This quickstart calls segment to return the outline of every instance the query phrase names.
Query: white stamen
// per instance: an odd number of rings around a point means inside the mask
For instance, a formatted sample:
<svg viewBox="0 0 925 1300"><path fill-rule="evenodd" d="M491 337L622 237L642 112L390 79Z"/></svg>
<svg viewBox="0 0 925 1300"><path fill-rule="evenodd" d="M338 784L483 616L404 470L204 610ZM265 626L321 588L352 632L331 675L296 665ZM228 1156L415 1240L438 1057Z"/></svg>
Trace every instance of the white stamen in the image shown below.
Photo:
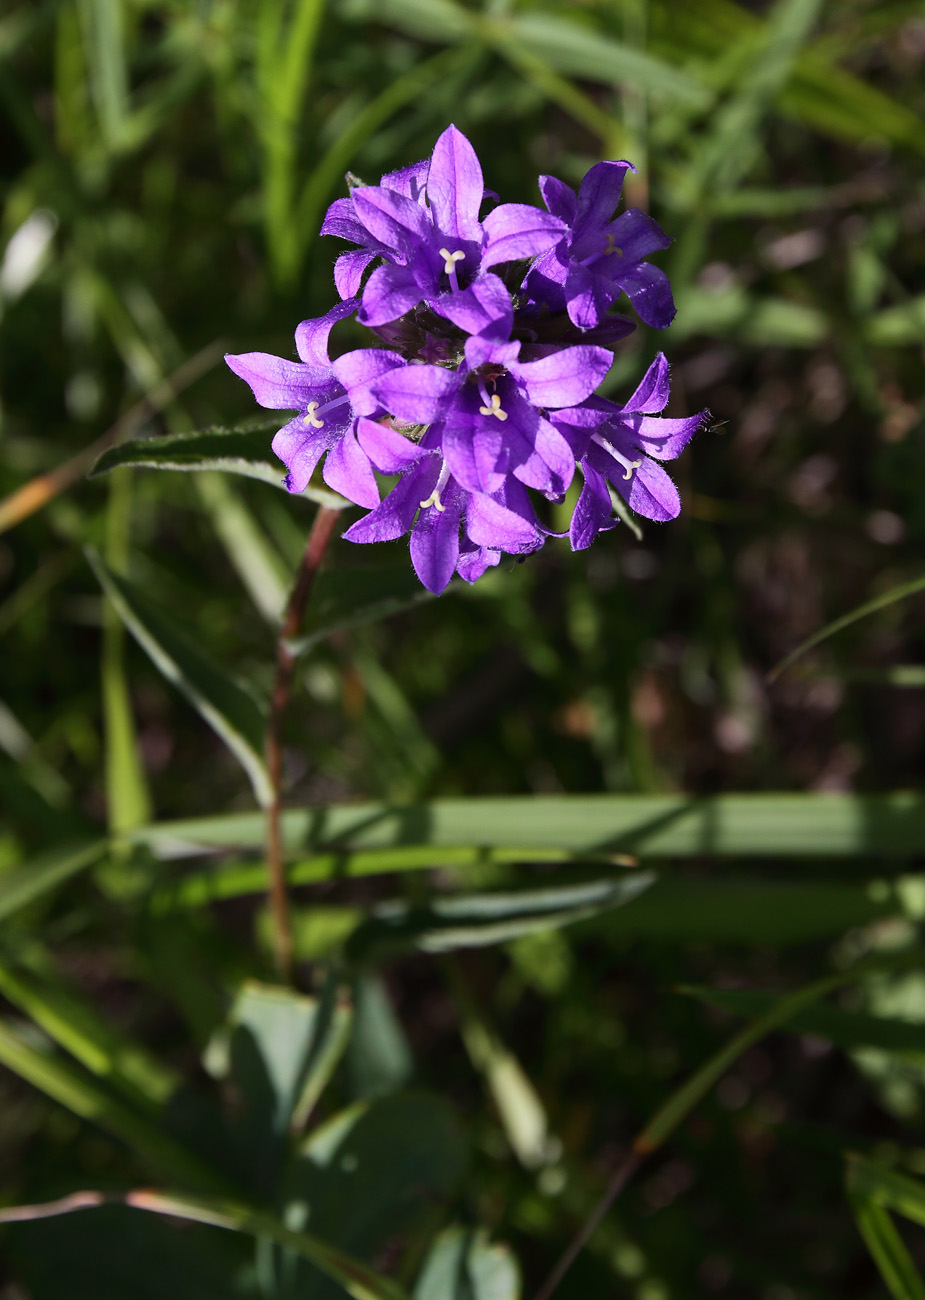
<svg viewBox="0 0 925 1300"><path fill-rule="evenodd" d="M484 405L479 408L479 413L485 416L496 416L501 422L506 421L508 417L508 413L501 408L501 397L496 393L491 396L489 405Z"/></svg>
<svg viewBox="0 0 925 1300"><path fill-rule="evenodd" d="M630 460L619 452L608 440L598 433L592 434L592 440L608 452L624 469L624 479L628 482L632 477L632 472L643 465L643 459Z"/></svg>
<svg viewBox="0 0 925 1300"><path fill-rule="evenodd" d="M465 254L462 250L458 250L451 253L445 247L439 250L439 255L444 258L444 269L447 275L451 277L455 275L455 263L465 259Z"/></svg>

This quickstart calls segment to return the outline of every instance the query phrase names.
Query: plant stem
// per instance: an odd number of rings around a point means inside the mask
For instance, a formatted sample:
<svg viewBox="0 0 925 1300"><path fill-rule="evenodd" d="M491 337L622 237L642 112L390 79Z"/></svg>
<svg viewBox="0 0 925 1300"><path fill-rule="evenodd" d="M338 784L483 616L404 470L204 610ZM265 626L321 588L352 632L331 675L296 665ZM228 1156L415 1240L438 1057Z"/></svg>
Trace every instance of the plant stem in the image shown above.
<svg viewBox="0 0 925 1300"><path fill-rule="evenodd" d="M284 615L277 644L276 671L265 740L265 752L272 790L272 799L267 809L266 848L269 899L272 921L274 960L278 976L286 983L293 983L293 938L286 883L281 830L282 730L289 699L293 673L297 657L288 647L288 643L299 631L313 584L339 516L339 509L321 506L313 522L299 570Z"/></svg>

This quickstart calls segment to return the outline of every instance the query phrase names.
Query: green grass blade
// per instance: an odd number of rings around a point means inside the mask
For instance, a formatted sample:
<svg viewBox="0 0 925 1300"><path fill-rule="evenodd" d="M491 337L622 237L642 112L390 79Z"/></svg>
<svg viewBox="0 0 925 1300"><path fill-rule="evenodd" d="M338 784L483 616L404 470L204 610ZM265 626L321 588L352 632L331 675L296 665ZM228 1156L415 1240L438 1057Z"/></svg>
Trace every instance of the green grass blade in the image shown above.
<svg viewBox="0 0 925 1300"><path fill-rule="evenodd" d="M875 1202L855 1197L850 1197L858 1228L864 1240L882 1278L894 1300L925 1300L925 1284L887 1211Z"/></svg>
<svg viewBox="0 0 925 1300"><path fill-rule="evenodd" d="M925 795L909 792L880 795L774 793L732 794L701 798L678 795L612 795L487 797L441 800L399 808L374 803L287 810L283 818L284 842L290 857L327 852L338 855L403 847L513 849L530 861L530 851L596 857L628 852L670 858L701 856L760 858L904 858L925 852ZM220 850L261 852L264 824L260 815L242 813L156 824L130 832L129 839L165 856Z"/></svg>
<svg viewBox="0 0 925 1300"><path fill-rule="evenodd" d="M868 1047L925 1057L925 1035L921 1025L913 1022L843 1010L837 1007L813 1006L792 1016L786 1026L789 1032L812 1035L847 1050ZM769 1010L775 1001L775 995L759 991L706 988L682 985L677 991L706 1003L743 1016L758 1016Z"/></svg>
<svg viewBox="0 0 925 1300"><path fill-rule="evenodd" d="M105 754L105 775L108 826L115 836L151 818L151 802L146 775L141 761L124 660L125 626L110 600L104 605L101 672ZM132 471L123 470L111 479L107 517L106 562L114 572L123 572L128 556L132 502Z"/></svg>
<svg viewBox="0 0 925 1300"><path fill-rule="evenodd" d="M239 685L211 664L203 655L161 611L155 609L136 588L110 571L91 550L87 555L102 587L126 625L164 676L180 690L219 736L242 765L250 780L258 803L265 807L272 797L271 785L263 756L264 714L254 698Z"/></svg>
<svg viewBox="0 0 925 1300"><path fill-rule="evenodd" d="M284 469L271 452L269 431L278 428L278 422L269 423L262 420L232 430L219 426L190 433L178 433L150 439L128 440L104 452L91 470L90 477L109 472L121 466L135 466L177 471L220 471L257 479L283 490ZM345 506L344 499L322 488L309 486L300 496L331 507Z"/></svg>
<svg viewBox="0 0 925 1300"><path fill-rule="evenodd" d="M116 152L122 143L129 107L129 84L124 37L125 10L119 0L79 0L79 9L83 22L91 91L103 141L111 152Z"/></svg>
<svg viewBox="0 0 925 1300"><path fill-rule="evenodd" d="M848 1191L850 1196L875 1203L900 1214L914 1223L925 1226L925 1187L915 1179L856 1153L849 1153L846 1166L846 1179Z"/></svg>
<svg viewBox="0 0 925 1300"><path fill-rule="evenodd" d="M62 846L34 860L30 864L16 868L0 875L0 922L100 860L108 850L107 841L99 840L77 846Z"/></svg>
<svg viewBox="0 0 925 1300"><path fill-rule="evenodd" d="M50 981L47 971L41 980L0 961L0 994L34 1021L50 1037L92 1073L107 1080L138 1106L159 1107L167 1101L179 1084L179 1077L140 1045L113 1031L100 1017L93 1006L59 984Z"/></svg>
<svg viewBox="0 0 925 1300"><path fill-rule="evenodd" d="M194 1187L217 1190L220 1181L181 1144L164 1132L163 1125L138 1112L104 1088L81 1070L37 1048L20 1036L8 1022L0 1020L0 1063L39 1090L81 1118L90 1121L128 1145L140 1159L166 1177Z"/></svg>
<svg viewBox="0 0 925 1300"><path fill-rule="evenodd" d="M272 627L278 628L285 607L288 591L286 567L278 553L267 540L250 510L226 477L217 473L204 473L196 476L195 482L212 524L225 549L226 553L257 609Z"/></svg>
<svg viewBox="0 0 925 1300"><path fill-rule="evenodd" d="M845 628L897 602L905 599L925 589L925 575L885 592L833 621L807 639L793 650L768 673L768 681L773 682L808 651Z"/></svg>

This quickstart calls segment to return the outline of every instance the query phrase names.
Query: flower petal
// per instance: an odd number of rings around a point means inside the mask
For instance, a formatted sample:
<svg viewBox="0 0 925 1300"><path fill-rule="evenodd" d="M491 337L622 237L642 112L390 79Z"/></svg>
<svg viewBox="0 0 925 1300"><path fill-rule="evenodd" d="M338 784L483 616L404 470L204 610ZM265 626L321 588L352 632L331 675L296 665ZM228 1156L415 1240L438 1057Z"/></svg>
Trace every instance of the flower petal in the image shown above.
<svg viewBox="0 0 925 1300"><path fill-rule="evenodd" d="M435 456L420 463L403 476L379 506L350 527L342 536L347 540L358 543L371 543L396 539L408 531L421 505L433 492L439 476L441 463L440 458Z"/></svg>
<svg viewBox="0 0 925 1300"><path fill-rule="evenodd" d="M329 368L328 339L333 326L341 320L353 314L359 304L356 298L350 298L332 307L324 316L300 322L295 332L295 341L298 354L303 363L321 368Z"/></svg>
<svg viewBox="0 0 925 1300"><path fill-rule="evenodd" d="M229 368L249 385L258 404L266 408L281 410L305 410L311 400L322 402L333 397L340 388L330 370L309 366L260 352L244 354L226 354L224 359Z"/></svg>
<svg viewBox="0 0 925 1300"><path fill-rule="evenodd" d="M584 483L573 513L569 531L570 542L573 551L583 550L590 546L600 532L615 527L612 504L605 478L586 461L582 466Z"/></svg>
<svg viewBox="0 0 925 1300"><path fill-rule="evenodd" d="M651 414L662 411L669 400L669 366L665 356L661 351L650 365L635 391L623 407L625 413L637 412Z"/></svg>
<svg viewBox="0 0 925 1300"><path fill-rule="evenodd" d="M647 518L657 521L666 521L676 518L680 514L681 504L678 490L666 471L649 459L644 458L641 465L632 473L629 484L619 477L614 480L618 490L635 512Z"/></svg>
<svg viewBox="0 0 925 1300"><path fill-rule="evenodd" d="M350 198L339 198L334 201L327 210L320 232L321 235L332 235L353 243L369 246L371 242L370 234L360 221Z"/></svg>
<svg viewBox="0 0 925 1300"><path fill-rule="evenodd" d="M420 242L433 234L429 212L409 197L383 187L368 186L355 188L351 196L356 214L362 226L385 247L406 257L411 256Z"/></svg>
<svg viewBox="0 0 925 1300"><path fill-rule="evenodd" d="M357 505L370 509L375 508L379 503L379 489L368 458L358 444L352 427L330 450L324 465L322 477L329 487Z"/></svg>
<svg viewBox="0 0 925 1300"><path fill-rule="evenodd" d="M536 525L535 518L531 521L527 514L529 507L522 513L503 504L494 497L474 493L470 498L466 514L466 531L471 541L477 545L504 551L511 554L526 554L541 547L544 540Z"/></svg>
<svg viewBox="0 0 925 1300"><path fill-rule="evenodd" d="M609 220L619 202L626 173L637 169L625 161L603 161L596 164L587 172L580 185L578 196L578 209L574 225L583 230L591 226L601 226Z"/></svg>
<svg viewBox="0 0 925 1300"><path fill-rule="evenodd" d="M327 421L323 429L317 430L305 424L303 417L298 416L280 429L272 440L272 451L287 466L288 472L285 481L286 488L293 493L301 493L308 484L321 457L342 436L343 428L336 428Z"/></svg>
<svg viewBox="0 0 925 1300"><path fill-rule="evenodd" d="M343 253L336 259L334 267L334 280L339 296L343 299L349 298L358 294L361 286L363 274L367 267L377 254L363 249Z"/></svg>
<svg viewBox="0 0 925 1300"><path fill-rule="evenodd" d="M481 276L465 289L443 295L432 303L434 310L470 335L483 335L487 338L508 341L513 323L513 308L510 293L498 275L488 273Z"/></svg>
<svg viewBox="0 0 925 1300"><path fill-rule="evenodd" d="M385 375L371 386L373 394L390 413L402 420L417 423L431 423L444 418L450 409L461 382L459 374L441 367L429 365L407 365Z"/></svg>
<svg viewBox="0 0 925 1300"><path fill-rule="evenodd" d="M423 295L411 269L405 266L386 264L374 270L365 286L358 316L360 323L370 328L391 322L404 314L421 301Z"/></svg>
<svg viewBox="0 0 925 1300"><path fill-rule="evenodd" d="M589 330L599 325L613 302L619 295L620 287L588 267L575 264L569 270L565 288L568 315L571 321L581 330Z"/></svg>
<svg viewBox="0 0 925 1300"><path fill-rule="evenodd" d="M366 418L360 418L357 427L357 435L360 445L375 467L381 472L387 474L404 473L429 453L418 445L389 427Z"/></svg>
<svg viewBox="0 0 925 1300"><path fill-rule="evenodd" d="M468 492L496 492L503 485L508 466L508 439L496 420L469 416L457 411L445 426L442 441L442 449L452 475Z"/></svg>
<svg viewBox="0 0 925 1300"><path fill-rule="evenodd" d="M399 354L382 349L360 349L344 354L333 362L332 370L347 392L354 412L359 415L372 416L380 409L380 404L371 391L371 385L384 375L407 364Z"/></svg>
<svg viewBox="0 0 925 1300"><path fill-rule="evenodd" d="M705 409L696 415L684 418L642 417L638 428L633 435L635 444L648 455L660 460L671 460L679 455L702 426L709 414Z"/></svg>
<svg viewBox="0 0 925 1300"><path fill-rule="evenodd" d="M620 276L619 285L627 295L640 318L647 324L655 328L666 328L674 318L676 310L668 277L661 269L646 263L641 263Z"/></svg>
<svg viewBox="0 0 925 1300"><path fill-rule="evenodd" d="M546 410L572 406L590 396L605 377L613 361L612 354L606 349L588 345L576 345L532 362L516 362L510 366L510 371L524 387L532 404Z"/></svg>
<svg viewBox="0 0 925 1300"><path fill-rule="evenodd" d="M471 584L478 580L489 567L498 565L500 558L500 552L496 549L492 549L487 547L477 546L464 537L460 549L460 555L457 565L457 572L462 579Z"/></svg>
<svg viewBox="0 0 925 1300"><path fill-rule="evenodd" d="M640 261L651 253L668 248L673 241L655 220L635 207L626 211L606 227L604 234L613 236L614 247L621 250L621 257L614 255L608 259L616 266L621 263L627 266Z"/></svg>
<svg viewBox="0 0 925 1300"><path fill-rule="evenodd" d="M408 166L385 174L380 179L380 185L405 196L419 203L424 189L430 163L428 158Z"/></svg>
<svg viewBox="0 0 925 1300"><path fill-rule="evenodd" d="M423 586L434 594L440 594L449 583L456 569L459 553L459 525L468 494L450 480L441 494L442 511L435 504L422 508L411 532L410 550L413 567Z"/></svg>
<svg viewBox="0 0 925 1300"><path fill-rule="evenodd" d="M538 179L539 188L544 202L548 210L555 216L569 225L573 222L576 216L578 207L577 198L573 189L558 179L548 175L540 175Z"/></svg>
<svg viewBox="0 0 925 1300"><path fill-rule="evenodd" d="M498 264L536 256L547 251L559 243L567 232L565 224L556 217L530 205L516 204L502 204L491 211L482 223L485 239L482 255L482 269Z"/></svg>
<svg viewBox="0 0 925 1300"><path fill-rule="evenodd" d="M452 123L439 137L434 147L427 179L427 195L434 223L440 233L466 240L478 240L478 220L484 187L481 167L473 146Z"/></svg>

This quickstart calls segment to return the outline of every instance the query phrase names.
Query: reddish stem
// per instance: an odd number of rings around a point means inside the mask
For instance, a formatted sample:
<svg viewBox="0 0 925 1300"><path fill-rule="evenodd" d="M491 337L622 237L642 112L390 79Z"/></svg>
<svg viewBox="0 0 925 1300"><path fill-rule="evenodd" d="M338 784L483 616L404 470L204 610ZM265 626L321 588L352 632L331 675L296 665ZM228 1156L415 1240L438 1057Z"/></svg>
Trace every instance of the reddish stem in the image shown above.
<svg viewBox="0 0 925 1300"><path fill-rule="evenodd" d="M285 612L277 645L276 672L265 739L265 753L272 791L272 799L267 809L266 846L269 900L272 920L274 961L279 978L288 984L293 981L294 947L285 871L281 826L282 800L282 734L297 656L287 645L298 633L315 579L340 514L338 509L320 506L312 526L301 564Z"/></svg>

